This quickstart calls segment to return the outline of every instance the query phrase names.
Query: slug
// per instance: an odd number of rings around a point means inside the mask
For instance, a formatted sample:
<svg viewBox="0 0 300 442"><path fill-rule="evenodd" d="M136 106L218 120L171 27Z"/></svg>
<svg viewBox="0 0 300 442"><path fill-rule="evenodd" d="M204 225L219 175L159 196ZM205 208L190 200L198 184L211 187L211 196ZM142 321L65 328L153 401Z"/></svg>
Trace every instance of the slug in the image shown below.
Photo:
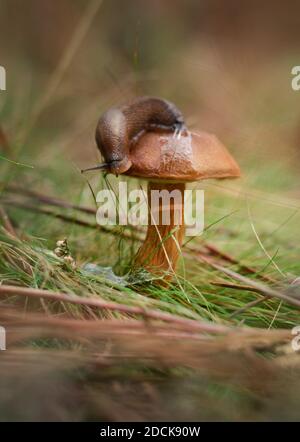
<svg viewBox="0 0 300 442"><path fill-rule="evenodd" d="M131 145L146 131L159 130L169 130L178 133L186 128L183 117L181 113L174 104L163 99L152 97L140 97L131 102L120 107L115 107L108 110L102 115L97 125L96 132L96 142L99 149L105 160L104 164L98 167L98 169L104 169L111 173L118 174L124 173L131 167L130 152Z"/></svg>

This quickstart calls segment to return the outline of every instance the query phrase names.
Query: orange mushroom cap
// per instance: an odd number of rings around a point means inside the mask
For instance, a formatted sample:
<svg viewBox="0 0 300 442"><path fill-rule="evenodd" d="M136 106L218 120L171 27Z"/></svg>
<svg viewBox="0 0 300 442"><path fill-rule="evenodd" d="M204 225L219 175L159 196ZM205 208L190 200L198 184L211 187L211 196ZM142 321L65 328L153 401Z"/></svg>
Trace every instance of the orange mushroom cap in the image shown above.
<svg viewBox="0 0 300 442"><path fill-rule="evenodd" d="M140 177L153 180L176 182L183 182L194 181L213 178L234 178L240 176L240 168L234 159L223 144L214 135L203 132L193 132L185 131L178 135L168 132L162 133L152 132L148 132L141 136L138 140L132 147L130 153L130 158L132 162L132 167L124 174L136 177Z"/></svg>

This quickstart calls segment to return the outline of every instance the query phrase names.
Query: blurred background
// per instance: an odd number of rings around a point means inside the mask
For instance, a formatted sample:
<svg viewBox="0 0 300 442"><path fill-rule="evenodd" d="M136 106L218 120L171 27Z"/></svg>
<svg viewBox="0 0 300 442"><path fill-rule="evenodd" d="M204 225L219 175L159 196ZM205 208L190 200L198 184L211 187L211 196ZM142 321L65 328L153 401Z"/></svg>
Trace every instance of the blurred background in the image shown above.
<svg viewBox="0 0 300 442"><path fill-rule="evenodd" d="M49 157L54 149L59 146L59 155L88 164L95 154L93 131L99 114L108 107L132 96L146 94L163 96L175 102L184 113L190 126L214 132L235 150L239 158L249 157L261 161L272 161L277 157L295 167L299 164L299 94L291 89L291 68L299 63L299 2L291 0L285 2L264 0L243 4L237 0L220 1L172 0L91 1L1 0L0 33L0 46L1 64L7 69L7 92L0 95L1 118L12 138L25 131L28 145L22 156L34 163L34 156L31 152L38 144L38 151Z"/></svg>
<svg viewBox="0 0 300 442"><path fill-rule="evenodd" d="M299 44L300 4L298 0L270 0L243 2L236 0L29 0L0 0L0 64L6 68L7 90L0 93L0 173L1 189L13 185L61 198L72 203L94 206L91 188L95 190L106 184L98 174L81 175L80 170L100 161L93 136L97 120L106 109L139 95L161 96L175 103L183 113L190 128L215 133L234 155L242 169L242 178L236 181L198 183L205 191L205 223L212 226L198 242L210 240L243 262L288 284L299 278L300 116L300 93L291 89L292 67L300 64ZM30 354L25 379L17 384L18 374L10 371L12 360L8 359L2 375L0 388L4 399L0 406L0 412L9 417L62 419L160 419L256 419L299 418L297 403L299 387L289 381L290 372L274 372L268 361L252 358L252 352L232 358L232 349L230 341L224 352L224 365L220 364L220 353L214 354L212 361L205 344L195 365L205 376L175 378L176 360L172 354L164 366L165 347L161 350L162 372L143 372L137 381L130 367L125 373L117 363L108 374L112 393L107 391L106 363L90 361L90 352L96 351L94 347L88 348L85 370L87 384L83 386L81 366L76 358L66 366L64 358L54 369L46 357L37 364L38 355ZM19 231L42 241L43 246L53 250L57 240L67 237L74 257L79 264L91 261L114 266L114 270L121 271L132 258L131 244L118 248L119 239L84 229L13 207L8 204L9 213ZM187 281L204 294L202 310L198 310L199 294L195 295L195 311L207 319L226 322L230 312L253 299L248 292L242 300L239 292L225 292L226 296L218 298L215 286L209 285L209 278L216 277L213 270L209 275L192 256L185 259ZM237 316L233 323L261 327L291 327L299 322L298 310L287 309L276 301ZM48 275L26 280L28 286L67 290L69 280L53 281L51 272L47 266ZM32 394L29 408L15 402L7 409L15 384L15 399L23 392ZM161 299L176 309L175 295L160 298L154 291L147 299L156 306ZM80 403L88 396L90 408L68 411L69 404ZM5 281L16 277L5 262L0 269ZM49 393L53 400L39 412L40 397ZM101 296L120 301L121 295L103 290ZM206 389L206 376L212 372L216 375L212 384ZM188 348L180 359L188 360L195 351ZM48 383L50 366L56 385L56 390ZM193 308L178 296L180 308ZM42 368L41 384L36 384L36 372ZM128 399L133 393L138 401L128 407ZM83 289L76 279L74 291ZM17 353L16 361L22 363L22 354ZM126 354L127 348L122 341L120 347ZM284 394L287 407L281 407ZM68 368L76 378L74 385ZM65 401L65 390L70 394ZM8 321L17 319L8 315ZM117 180L110 178L113 186ZM267 379L276 384L266 384Z"/></svg>

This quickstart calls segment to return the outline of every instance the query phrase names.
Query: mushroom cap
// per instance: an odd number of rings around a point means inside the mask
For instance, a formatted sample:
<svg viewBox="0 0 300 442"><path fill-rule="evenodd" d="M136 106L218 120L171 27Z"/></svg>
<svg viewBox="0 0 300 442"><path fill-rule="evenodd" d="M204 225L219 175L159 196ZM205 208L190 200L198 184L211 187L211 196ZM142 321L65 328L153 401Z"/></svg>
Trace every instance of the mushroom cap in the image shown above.
<svg viewBox="0 0 300 442"><path fill-rule="evenodd" d="M213 178L232 178L240 176L240 169L236 162L222 143L214 135L203 132L192 133L188 131L184 131L179 136L174 133L166 132L162 133L152 132L148 132L142 135L132 147L130 153L130 158L132 162L132 166L126 173L126 175L148 179L161 181L182 182L194 181Z"/></svg>

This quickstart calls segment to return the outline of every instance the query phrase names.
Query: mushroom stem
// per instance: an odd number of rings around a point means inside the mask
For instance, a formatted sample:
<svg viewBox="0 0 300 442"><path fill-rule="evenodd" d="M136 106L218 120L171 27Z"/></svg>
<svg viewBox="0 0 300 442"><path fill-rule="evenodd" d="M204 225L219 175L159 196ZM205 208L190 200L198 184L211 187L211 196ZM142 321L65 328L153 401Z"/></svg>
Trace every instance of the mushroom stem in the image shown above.
<svg viewBox="0 0 300 442"><path fill-rule="evenodd" d="M171 279L174 272L179 255L184 233L184 195L185 183L176 183L154 182L150 181L148 185L148 205L149 209L147 234L144 242L138 251L135 259L134 268L144 268L153 273L159 276L163 276L164 281Z"/></svg>

